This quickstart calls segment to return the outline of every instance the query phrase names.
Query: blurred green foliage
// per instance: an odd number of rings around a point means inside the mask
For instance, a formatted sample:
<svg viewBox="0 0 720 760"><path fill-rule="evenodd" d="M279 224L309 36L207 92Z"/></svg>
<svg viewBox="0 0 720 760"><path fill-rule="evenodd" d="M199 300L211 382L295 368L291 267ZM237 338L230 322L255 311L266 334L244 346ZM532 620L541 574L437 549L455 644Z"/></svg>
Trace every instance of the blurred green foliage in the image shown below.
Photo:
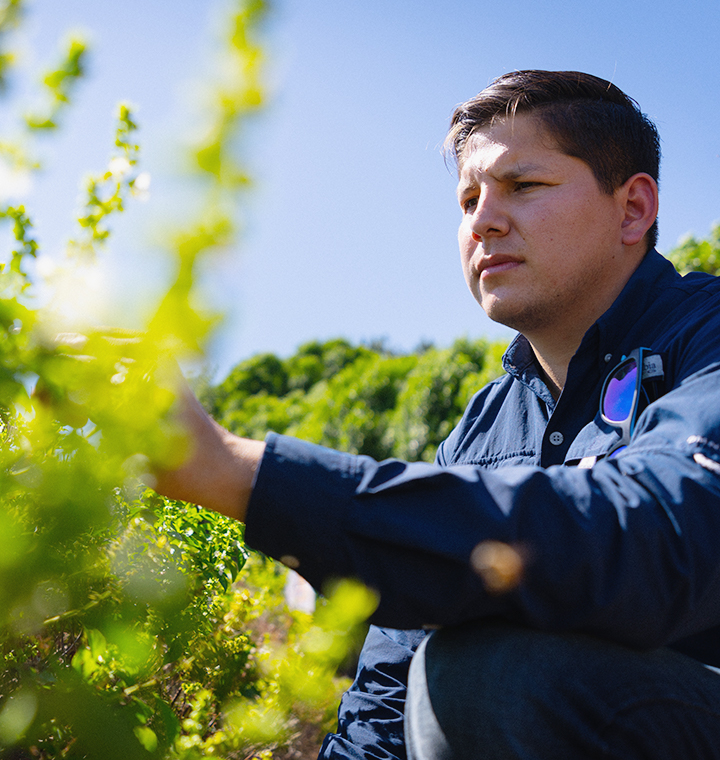
<svg viewBox="0 0 720 760"><path fill-rule="evenodd" d="M4 90L7 86L9 71L15 62L15 56L12 51L8 48L8 38L11 34L19 25L22 18L24 7L24 0L6 0L0 7L0 90Z"/></svg>
<svg viewBox="0 0 720 760"><path fill-rule="evenodd" d="M44 103L40 109L25 115L25 119L28 127L34 130L55 130L59 125L59 118L64 108L69 105L72 93L79 80L85 75L87 54L87 46L84 40L77 37L70 37L64 47L63 56L58 64L50 69L42 79ZM17 7L20 3L13 3Z"/></svg>
<svg viewBox="0 0 720 760"><path fill-rule="evenodd" d="M720 223L715 223L707 239L699 240L693 236L689 236L681 241L676 247L666 255L683 275L694 271L705 272L716 276L720 274Z"/></svg>

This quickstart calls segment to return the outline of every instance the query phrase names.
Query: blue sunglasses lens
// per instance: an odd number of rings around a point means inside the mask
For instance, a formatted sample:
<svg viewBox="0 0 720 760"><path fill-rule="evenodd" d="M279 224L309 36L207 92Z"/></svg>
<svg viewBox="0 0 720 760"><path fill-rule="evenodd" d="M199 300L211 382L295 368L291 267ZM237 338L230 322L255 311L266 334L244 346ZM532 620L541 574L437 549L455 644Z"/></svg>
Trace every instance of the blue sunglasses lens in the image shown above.
<svg viewBox="0 0 720 760"><path fill-rule="evenodd" d="M608 382L602 402L603 413L610 422L623 422L629 418L632 412L638 371L637 364L634 359L630 359L618 368Z"/></svg>

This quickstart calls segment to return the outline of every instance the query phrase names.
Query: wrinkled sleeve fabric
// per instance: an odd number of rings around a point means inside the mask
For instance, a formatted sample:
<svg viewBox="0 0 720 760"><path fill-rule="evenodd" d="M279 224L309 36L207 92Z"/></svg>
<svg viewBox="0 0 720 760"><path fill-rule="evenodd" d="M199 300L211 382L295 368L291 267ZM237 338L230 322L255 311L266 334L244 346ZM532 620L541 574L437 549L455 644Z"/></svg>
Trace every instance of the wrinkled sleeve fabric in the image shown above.
<svg viewBox="0 0 720 760"><path fill-rule="evenodd" d="M247 543L276 558L295 558L303 575L319 590L330 577L355 576L382 594L373 622L394 628L417 628L496 616L542 629L582 631L642 647L662 645L720 624L720 378L720 365L714 364L687 377L645 411L632 444L618 458L602 461L590 468L516 466L490 470L470 465L445 466L352 456L271 433L248 511ZM527 561L522 583L513 591L498 597L488 593L469 562L474 546L490 538L522 547Z"/></svg>

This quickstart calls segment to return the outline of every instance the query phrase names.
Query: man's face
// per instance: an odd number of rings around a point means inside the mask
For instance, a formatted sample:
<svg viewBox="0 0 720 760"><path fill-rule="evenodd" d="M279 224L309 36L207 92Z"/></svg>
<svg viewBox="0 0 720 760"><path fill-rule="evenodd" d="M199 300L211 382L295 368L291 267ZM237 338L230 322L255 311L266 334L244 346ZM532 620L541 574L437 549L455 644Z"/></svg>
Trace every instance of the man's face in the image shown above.
<svg viewBox="0 0 720 760"><path fill-rule="evenodd" d="M478 131L466 144L457 193L463 215L458 235L464 275L471 291L490 318L524 333L532 341L534 336L560 336L586 330L614 301L631 273L623 259L622 226L625 213L617 195L607 195L600 188L587 163L562 153L530 114L521 114Z"/></svg>

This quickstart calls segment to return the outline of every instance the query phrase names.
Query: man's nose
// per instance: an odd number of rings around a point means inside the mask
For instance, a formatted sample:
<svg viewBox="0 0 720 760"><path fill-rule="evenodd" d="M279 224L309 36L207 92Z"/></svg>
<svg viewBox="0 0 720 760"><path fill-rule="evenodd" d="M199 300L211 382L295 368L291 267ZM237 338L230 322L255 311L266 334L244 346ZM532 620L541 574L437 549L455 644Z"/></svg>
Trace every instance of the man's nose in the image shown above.
<svg viewBox="0 0 720 760"><path fill-rule="evenodd" d="M472 217L471 232L473 239L477 242L484 238L506 235L510 227L508 215L499 193L489 189L484 189L478 196L476 207Z"/></svg>

